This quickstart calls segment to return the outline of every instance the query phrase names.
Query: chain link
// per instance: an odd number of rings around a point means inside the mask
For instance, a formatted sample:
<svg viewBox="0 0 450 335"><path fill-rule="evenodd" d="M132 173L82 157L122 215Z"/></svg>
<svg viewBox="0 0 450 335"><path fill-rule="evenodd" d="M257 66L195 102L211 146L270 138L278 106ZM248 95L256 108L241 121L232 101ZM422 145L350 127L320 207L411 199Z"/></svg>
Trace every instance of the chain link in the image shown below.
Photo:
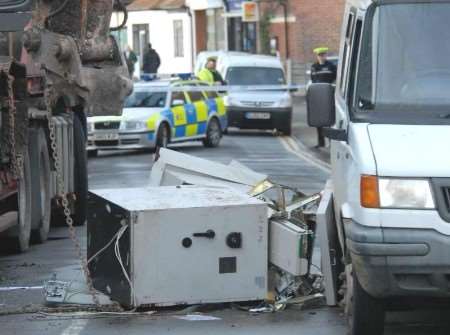
<svg viewBox="0 0 450 335"><path fill-rule="evenodd" d="M72 213L69 202L67 198L67 194L64 190L64 182L61 170L61 163L60 158L58 155L55 125L54 121L52 117L50 93L48 88L45 89L45 101L47 108L47 118L49 133L51 152L52 157L54 161L54 165L56 172L57 186L63 209L65 220L69 230L70 238L74 244L78 257L81 262L82 268L89 291L96 306L100 308L100 302L95 289L93 283L88 266L87 260L83 254L80 242L76 234L76 231L73 224Z"/></svg>
<svg viewBox="0 0 450 335"><path fill-rule="evenodd" d="M16 108L15 103L14 92L13 87L14 77L8 75L8 103L7 101L8 110L9 132L7 140L9 141L8 145L10 149L11 162L13 177L16 179L21 179L23 176L23 156L17 154L16 149L15 125L16 123Z"/></svg>

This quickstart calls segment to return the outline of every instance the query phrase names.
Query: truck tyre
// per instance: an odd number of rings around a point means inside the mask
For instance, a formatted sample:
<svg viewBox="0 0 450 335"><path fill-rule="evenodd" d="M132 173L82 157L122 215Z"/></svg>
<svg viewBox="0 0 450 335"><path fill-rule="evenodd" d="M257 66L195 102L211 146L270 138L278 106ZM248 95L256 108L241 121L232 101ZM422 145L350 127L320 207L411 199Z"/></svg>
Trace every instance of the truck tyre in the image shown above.
<svg viewBox="0 0 450 335"><path fill-rule="evenodd" d="M18 202L18 221L16 226L10 229L8 233L9 238L7 249L13 252L24 252L28 250L30 245L32 218L31 214L32 200L32 191L30 163L28 152L26 149L23 155L23 176L19 179L18 186L17 200Z"/></svg>
<svg viewBox="0 0 450 335"><path fill-rule="evenodd" d="M206 138L203 139L203 143L205 147L217 147L220 143L222 136L222 132L220 124L217 118L214 117L209 121L208 126L206 132Z"/></svg>
<svg viewBox="0 0 450 335"><path fill-rule="evenodd" d="M350 296L347 301L347 315L349 326L349 335L382 335L384 331L384 326L385 312L383 300L373 298L362 287L354 271L346 276L352 276L351 281L347 279L347 289Z"/></svg>
<svg viewBox="0 0 450 335"><path fill-rule="evenodd" d="M87 217L87 207L88 185L87 163L86 140L82 123L79 117L85 117L82 115L78 115L74 112L73 123L74 155L74 189L76 198L75 205L75 212L73 216L73 222L74 226L80 226L84 225Z"/></svg>
<svg viewBox="0 0 450 335"><path fill-rule="evenodd" d="M46 135L43 129L39 129L37 138L38 140L37 147L38 145L38 166L39 180L36 182L39 186L39 204L40 212L32 215L40 214L40 219L39 228L32 231L32 241L38 243L43 243L47 240L50 227L51 207L51 193L50 186L51 180L50 161L48 148L47 144Z"/></svg>

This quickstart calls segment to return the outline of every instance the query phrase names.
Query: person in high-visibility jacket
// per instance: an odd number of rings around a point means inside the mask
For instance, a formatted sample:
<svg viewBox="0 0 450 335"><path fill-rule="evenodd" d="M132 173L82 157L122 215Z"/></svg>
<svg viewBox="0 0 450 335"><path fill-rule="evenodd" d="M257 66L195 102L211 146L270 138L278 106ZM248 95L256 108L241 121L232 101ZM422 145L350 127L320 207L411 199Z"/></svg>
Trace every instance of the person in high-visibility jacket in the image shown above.
<svg viewBox="0 0 450 335"><path fill-rule="evenodd" d="M225 82L220 74L216 69L216 58L214 57L210 57L207 61L206 66L202 70L197 73L197 77L202 81L206 82L212 85L216 84L217 85L225 85Z"/></svg>

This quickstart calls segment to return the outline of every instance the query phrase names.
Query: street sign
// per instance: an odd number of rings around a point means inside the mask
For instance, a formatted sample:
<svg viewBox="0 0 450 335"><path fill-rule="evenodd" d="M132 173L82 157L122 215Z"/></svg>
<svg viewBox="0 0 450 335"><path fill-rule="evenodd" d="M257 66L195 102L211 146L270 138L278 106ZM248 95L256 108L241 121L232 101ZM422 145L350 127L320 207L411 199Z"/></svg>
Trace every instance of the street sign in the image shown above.
<svg viewBox="0 0 450 335"><path fill-rule="evenodd" d="M233 12L241 10L242 6L242 0L226 0L226 3L228 12Z"/></svg>
<svg viewBox="0 0 450 335"><path fill-rule="evenodd" d="M242 3L242 21L245 22L257 22L259 21L259 17L258 4L254 1L246 1Z"/></svg>

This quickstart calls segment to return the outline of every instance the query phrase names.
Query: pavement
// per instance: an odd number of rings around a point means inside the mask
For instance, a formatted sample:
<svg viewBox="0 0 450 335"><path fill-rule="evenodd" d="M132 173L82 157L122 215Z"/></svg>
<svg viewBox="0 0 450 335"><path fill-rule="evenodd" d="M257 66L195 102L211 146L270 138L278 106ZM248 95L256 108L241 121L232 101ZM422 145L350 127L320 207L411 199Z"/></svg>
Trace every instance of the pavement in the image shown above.
<svg viewBox="0 0 450 335"><path fill-rule="evenodd" d="M289 309L282 312L266 314L252 314L227 307L205 311L205 315L215 317L207 321L192 321L179 318L182 313L171 310L155 315L138 316L110 315L45 315L36 312L43 308L43 297L41 289L9 291L1 290L11 286L39 286L55 272L60 280L83 281L80 265L65 227L52 228L49 241L42 245L33 245L30 252L20 255L0 255L0 334L98 335L107 334L220 334L267 334L342 335L346 333L346 323L341 309L324 307L306 310ZM307 127L304 98L295 97L294 130L292 137L276 136L269 132L249 131L232 131L223 140L219 148L206 149L199 143L187 143L171 146L175 150L224 163L235 159L258 172L266 173L275 181L296 187L308 194L321 190L330 172L328 148L315 149L315 130ZM100 156L89 161L90 189L109 188L140 187L147 184L152 163L153 155L147 152L100 152ZM450 311L445 308L404 313L389 313L385 334L409 334L413 335L434 334L448 334L450 329ZM85 227L80 227L76 231L84 248L86 244ZM27 311L35 312L22 314Z"/></svg>

